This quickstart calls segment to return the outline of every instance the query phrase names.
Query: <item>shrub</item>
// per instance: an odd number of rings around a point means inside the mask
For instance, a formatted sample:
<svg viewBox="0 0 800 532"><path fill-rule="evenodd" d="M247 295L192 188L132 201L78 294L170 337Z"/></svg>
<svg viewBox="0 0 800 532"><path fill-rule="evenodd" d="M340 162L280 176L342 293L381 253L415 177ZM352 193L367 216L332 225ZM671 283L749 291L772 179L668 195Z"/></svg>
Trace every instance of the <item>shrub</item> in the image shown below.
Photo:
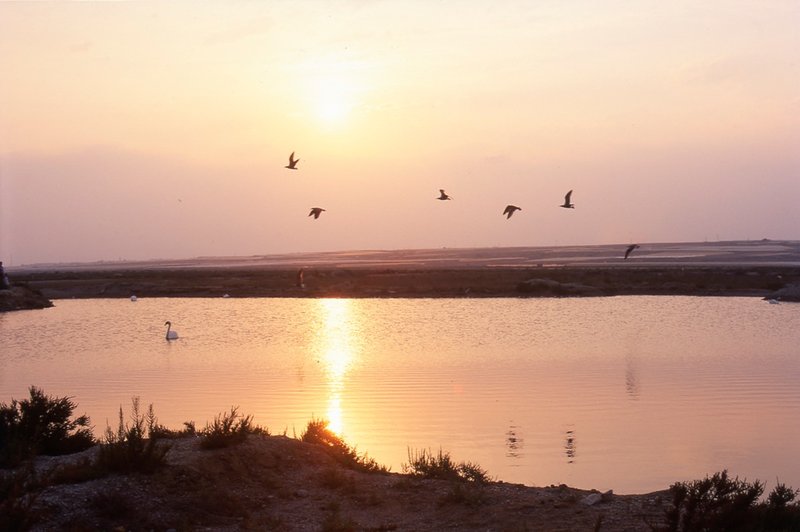
<svg viewBox="0 0 800 532"><path fill-rule="evenodd" d="M89 418L84 415L71 419L73 412L77 405L68 397L49 397L41 389L31 386L29 390L30 398L21 401L13 400L10 405L0 404L0 467L12 467L18 465L21 461L39 454L56 455L75 453L89 448L95 443Z"/></svg>
<svg viewBox="0 0 800 532"><path fill-rule="evenodd" d="M404 472L427 478L464 481L480 483L486 483L490 481L487 472L477 465L469 462L463 462L456 464L452 459L449 453L441 450L435 455L429 450L413 451L408 449L409 463L402 466Z"/></svg>
<svg viewBox="0 0 800 532"><path fill-rule="evenodd" d="M216 416L212 424L207 426L202 432L201 446L205 449L214 449L226 447L243 442L246 438L248 434L263 434L268 435L268 430L253 424L253 419L252 415L244 416L238 413L238 407L232 407L229 413L221 413ZM194 430L194 425L185 424L188 430Z"/></svg>
<svg viewBox="0 0 800 532"><path fill-rule="evenodd" d="M706 531L795 530L800 529L800 506L793 502L799 492L779 483L768 496L766 502L757 502L764 491L764 484L757 480L752 483L729 477L726 469L702 480L675 483L669 488L672 495L672 505L666 512L666 530L675 532Z"/></svg>
<svg viewBox="0 0 800 532"><path fill-rule="evenodd" d="M189 437L195 437L198 435L194 421L187 421L183 423L184 427L183 429L179 430L170 429L163 425L157 423L150 431L150 437L158 439L177 439Z"/></svg>
<svg viewBox="0 0 800 532"><path fill-rule="evenodd" d="M131 424L125 423L122 407L119 411L119 424L116 434L110 427L106 428L105 436L98 455L98 467L106 471L119 472L151 472L165 464L165 458L170 446L158 443L158 438L153 437L153 429L158 426L152 404L148 408L147 414L140 414L139 397L133 397L132 402Z"/></svg>
<svg viewBox="0 0 800 532"><path fill-rule="evenodd" d="M351 447L332 431L328 427L330 423L326 420L311 419L308 423L305 431L301 436L301 441L324 446L329 453L339 462L348 467L354 468L362 471L375 472L388 472L387 468L377 463L374 459L370 458L367 454L359 455L354 447Z"/></svg>

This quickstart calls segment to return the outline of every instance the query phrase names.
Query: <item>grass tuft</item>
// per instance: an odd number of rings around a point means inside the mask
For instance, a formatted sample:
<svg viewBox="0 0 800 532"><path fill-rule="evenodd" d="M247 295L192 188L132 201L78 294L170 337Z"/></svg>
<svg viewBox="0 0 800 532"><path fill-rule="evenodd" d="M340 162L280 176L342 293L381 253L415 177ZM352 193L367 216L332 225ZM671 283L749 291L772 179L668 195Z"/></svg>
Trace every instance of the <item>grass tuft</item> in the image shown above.
<svg viewBox="0 0 800 532"><path fill-rule="evenodd" d="M464 481L484 484L491 481L486 471L476 464L468 462L455 463L448 452L442 451L441 447L436 455L430 450L411 451L410 447L408 451L409 463L402 466L403 472L425 478L430 478L446 480Z"/></svg>
<svg viewBox="0 0 800 532"><path fill-rule="evenodd" d="M125 423L122 407L119 411L119 424L116 433L108 426L98 456L97 465L102 471L117 472L139 472L150 473L164 465L170 446L160 443L157 437L153 437L153 430L158 424L151 403L146 414L140 413L139 398L135 396L132 400L132 410L130 423Z"/></svg>
<svg viewBox="0 0 800 532"><path fill-rule="evenodd" d="M252 415L242 416L238 411L238 407L232 407L229 413L221 413L215 416L213 423L207 426L201 433L201 447L205 449L216 449L228 447L243 442L249 434L258 434L269 435L267 429L253 424L253 419ZM187 429L193 428L193 424L190 426L186 423Z"/></svg>

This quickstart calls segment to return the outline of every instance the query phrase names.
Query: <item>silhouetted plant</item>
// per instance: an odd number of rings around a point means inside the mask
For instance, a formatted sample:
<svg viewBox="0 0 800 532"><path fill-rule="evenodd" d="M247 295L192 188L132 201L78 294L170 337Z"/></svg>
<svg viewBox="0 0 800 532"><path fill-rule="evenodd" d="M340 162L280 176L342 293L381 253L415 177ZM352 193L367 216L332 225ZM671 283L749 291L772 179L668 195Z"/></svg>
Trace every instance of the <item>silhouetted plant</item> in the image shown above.
<svg viewBox="0 0 800 532"><path fill-rule="evenodd" d="M757 503L764 490L764 484L757 480L752 483L729 477L726 469L702 480L675 483L669 488L672 495L672 507L666 511L666 525L664 530L685 532L702 531L724 531L795 530L800 529L800 506L793 504L798 492L779 483L768 496L766 502Z"/></svg>
<svg viewBox="0 0 800 532"><path fill-rule="evenodd" d="M761 505L761 513L764 530L800 530L800 502L797 501L797 497L800 491L787 486L779 482L769 495L765 504Z"/></svg>
<svg viewBox="0 0 800 532"><path fill-rule="evenodd" d="M21 461L39 454L54 455L68 454L85 450L95 443L88 416L83 415L71 420L73 412L77 405L68 397L52 397L45 394L41 389L31 386L29 390L30 398L19 401L13 398L10 405L0 404L0 467L13 467Z"/></svg>
<svg viewBox="0 0 800 532"><path fill-rule="evenodd" d="M375 472L388 472L388 468L379 464L373 459L366 454L362 455L358 454L356 448L350 446L337 435L329 429L329 421L320 419L313 419L308 422L305 432L301 436L301 441L324 446L335 459L344 465L353 468L364 471Z"/></svg>
<svg viewBox="0 0 800 532"><path fill-rule="evenodd" d="M215 416L213 423L207 426L202 432L201 446L205 449L214 449L226 447L243 442L246 438L248 434L261 434L268 435L268 431L264 428L253 424L253 419L252 415L242 416L238 411L238 407L232 407L229 413L221 413Z"/></svg>
<svg viewBox="0 0 800 532"><path fill-rule="evenodd" d="M154 427L150 430L151 437L158 439L177 439L189 437L194 437L198 436L194 421L183 422L184 428L180 430L171 429L163 425L156 423Z"/></svg>
<svg viewBox="0 0 800 532"><path fill-rule="evenodd" d="M122 407L119 411L119 424L116 433L108 426L98 456L98 467L104 470L116 472L151 472L166 463L165 457L170 447L162 443L158 443L158 438L152 436L153 429L158 425L151 403L146 414L140 414L139 397L133 397L132 402L131 424L125 423Z"/></svg>
<svg viewBox="0 0 800 532"><path fill-rule="evenodd" d="M441 450L435 455L429 450L413 451L408 449L409 463L402 466L404 472L423 477L447 480L455 480L482 483L490 482L487 472L477 465L469 462L463 462L456 464L452 459L449 453Z"/></svg>

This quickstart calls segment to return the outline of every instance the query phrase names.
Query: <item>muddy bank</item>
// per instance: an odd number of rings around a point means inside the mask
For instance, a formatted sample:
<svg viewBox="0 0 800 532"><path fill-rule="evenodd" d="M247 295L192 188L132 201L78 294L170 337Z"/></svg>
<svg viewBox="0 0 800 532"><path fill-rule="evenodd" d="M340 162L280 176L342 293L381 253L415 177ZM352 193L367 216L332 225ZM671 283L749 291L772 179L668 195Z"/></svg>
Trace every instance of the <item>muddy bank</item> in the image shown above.
<svg viewBox="0 0 800 532"><path fill-rule="evenodd" d="M371 268L303 267L303 287L297 286L298 269L261 267L116 269L44 270L16 273L15 277L51 299L84 298L175 297L353 297L535 297L638 295L766 296L800 283L800 268L793 266L687 266L626 267L580 266L513 268L468 268L446 269L424 268Z"/></svg>
<svg viewBox="0 0 800 532"><path fill-rule="evenodd" d="M39 291L31 288L26 285L17 285L5 290L0 290L0 312L19 310L47 308L53 306L53 303Z"/></svg>

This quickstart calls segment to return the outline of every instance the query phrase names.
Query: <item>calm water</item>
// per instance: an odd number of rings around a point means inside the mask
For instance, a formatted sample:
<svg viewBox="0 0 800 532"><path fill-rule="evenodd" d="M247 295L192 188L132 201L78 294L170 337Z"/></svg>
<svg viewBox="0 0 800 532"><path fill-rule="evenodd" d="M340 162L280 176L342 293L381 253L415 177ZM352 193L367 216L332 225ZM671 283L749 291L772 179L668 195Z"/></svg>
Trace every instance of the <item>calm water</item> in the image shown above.
<svg viewBox="0 0 800 532"><path fill-rule="evenodd" d="M627 493L664 489L673 481L699 478L724 468L738 476L800 486L800 462L795 454L800 437L800 305L772 305L754 298L617 297L577 299L367 299L201 299L61 300L51 309L0 314L0 402L24 398L32 384L52 395L71 395L101 434L108 422L115 427L120 405L129 413L131 398L138 395L144 405L152 403L160 422L176 429L189 419L201 426L235 405L273 433L300 434L311 417L327 418L348 443L398 472L410 449L447 449L455 459L476 462L498 479L532 485L564 484ZM171 320L181 339L170 343L164 340L164 320Z"/></svg>

